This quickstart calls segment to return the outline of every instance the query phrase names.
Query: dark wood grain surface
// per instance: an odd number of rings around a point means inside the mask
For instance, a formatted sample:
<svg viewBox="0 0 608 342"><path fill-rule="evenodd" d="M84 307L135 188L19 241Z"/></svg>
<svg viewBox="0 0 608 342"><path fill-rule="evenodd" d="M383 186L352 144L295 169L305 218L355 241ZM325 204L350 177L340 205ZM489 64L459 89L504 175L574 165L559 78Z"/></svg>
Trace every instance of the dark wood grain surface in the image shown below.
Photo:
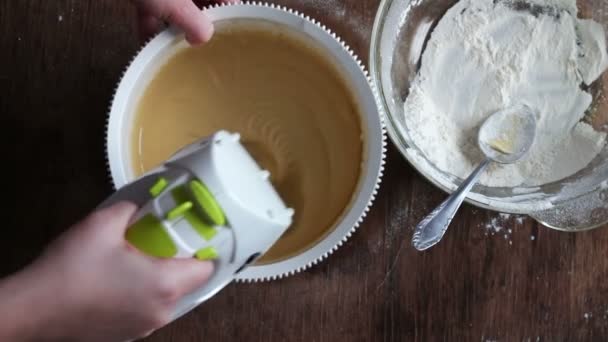
<svg viewBox="0 0 608 342"><path fill-rule="evenodd" d="M504 216L467 206L459 213L443 243L425 253L418 253L408 246L413 225L445 197L417 174L391 146L386 175L380 195L364 225L345 246L320 265L304 273L279 281L261 284L233 284L198 309L151 336L148 341L481 341L604 341L608 339L608 229L572 234L549 230L524 217ZM104 156L105 115L116 83L139 44L135 28L135 14L127 0L1 0L0 5L0 102L3 178L2 191L4 199L0 273L6 275L24 266L54 237L111 193ZM366 61L372 24L379 0L284 0L278 1L318 19L337 32Z"/></svg>

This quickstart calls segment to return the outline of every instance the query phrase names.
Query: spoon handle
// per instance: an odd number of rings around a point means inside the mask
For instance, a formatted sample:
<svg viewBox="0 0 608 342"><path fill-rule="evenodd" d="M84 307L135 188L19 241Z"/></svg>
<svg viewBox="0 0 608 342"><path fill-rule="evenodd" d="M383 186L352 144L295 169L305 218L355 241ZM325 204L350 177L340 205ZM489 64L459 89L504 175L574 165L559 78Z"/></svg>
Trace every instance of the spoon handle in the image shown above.
<svg viewBox="0 0 608 342"><path fill-rule="evenodd" d="M465 198L477 181L480 176L487 167L491 161L488 157L471 174L446 200L417 225L412 240L412 244L418 251L423 251L433 246L439 242L444 235L448 227Z"/></svg>

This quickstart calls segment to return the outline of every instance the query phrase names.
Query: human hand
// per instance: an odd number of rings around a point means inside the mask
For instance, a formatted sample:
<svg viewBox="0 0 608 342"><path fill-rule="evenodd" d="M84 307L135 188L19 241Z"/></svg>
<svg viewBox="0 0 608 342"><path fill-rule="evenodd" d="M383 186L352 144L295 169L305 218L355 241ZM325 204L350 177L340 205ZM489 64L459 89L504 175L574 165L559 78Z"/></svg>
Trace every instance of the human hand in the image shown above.
<svg viewBox="0 0 608 342"><path fill-rule="evenodd" d="M141 337L168 323L178 300L203 284L212 273L212 263L190 259L159 259L146 256L127 243L124 237L125 230L136 208L133 204L121 203L114 206L95 212L69 230L50 246L37 261L24 270L0 283L0 335L0 340L123 341Z"/></svg>
<svg viewBox="0 0 608 342"><path fill-rule="evenodd" d="M202 6L206 4L215 2L226 3L236 3L240 0L218 0L214 1L192 0L132 0L138 10L138 17L140 33L142 37L146 38L158 32L161 28L163 22L168 22L175 25L185 32L187 41L191 44L198 44L209 41L213 33L213 26L206 14L198 9L197 5Z"/></svg>

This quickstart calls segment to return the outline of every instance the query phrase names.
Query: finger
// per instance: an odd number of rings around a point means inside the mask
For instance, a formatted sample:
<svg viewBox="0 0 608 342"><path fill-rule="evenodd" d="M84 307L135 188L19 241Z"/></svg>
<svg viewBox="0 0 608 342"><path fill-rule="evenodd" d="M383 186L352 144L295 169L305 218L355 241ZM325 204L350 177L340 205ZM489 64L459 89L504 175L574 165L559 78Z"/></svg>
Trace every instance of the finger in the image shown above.
<svg viewBox="0 0 608 342"><path fill-rule="evenodd" d="M213 33L213 25L207 15L199 10L192 0L175 0L171 1L159 0L149 0L145 9L150 10L150 14L156 15L164 20L173 24L183 30L189 43L194 44L202 43L210 40Z"/></svg>
<svg viewBox="0 0 608 342"><path fill-rule="evenodd" d="M206 13L199 10L191 0L178 0L171 3L175 5L170 6L169 17L166 19L181 29L185 32L186 39L189 43L194 45L206 42L210 40L213 34L214 30L211 20Z"/></svg>
<svg viewBox="0 0 608 342"><path fill-rule="evenodd" d="M100 230L100 236L110 236L122 239L130 220L137 210L137 206L135 204L128 202L120 202L113 205L96 211L88 216L80 225L89 229Z"/></svg>
<svg viewBox="0 0 608 342"><path fill-rule="evenodd" d="M213 263L209 261L201 261L191 258L193 259L169 259L160 261L163 277L169 277L175 284L178 297L188 294L205 284L212 274L213 272Z"/></svg>
<svg viewBox="0 0 608 342"><path fill-rule="evenodd" d="M142 41L146 41L156 34L162 29L162 22L156 17L150 14L144 10L138 7L138 24L140 38Z"/></svg>

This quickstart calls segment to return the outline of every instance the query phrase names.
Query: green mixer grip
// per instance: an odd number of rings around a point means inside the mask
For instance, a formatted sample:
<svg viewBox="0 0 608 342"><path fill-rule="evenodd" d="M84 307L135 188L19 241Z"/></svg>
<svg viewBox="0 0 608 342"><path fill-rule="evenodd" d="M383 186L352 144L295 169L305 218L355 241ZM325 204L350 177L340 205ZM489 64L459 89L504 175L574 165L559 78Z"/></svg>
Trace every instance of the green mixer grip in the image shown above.
<svg viewBox="0 0 608 342"><path fill-rule="evenodd" d="M196 180L192 180L189 185L193 195L203 209L203 210L213 225L222 226L226 224L226 219L224 213L212 194L208 189L202 182Z"/></svg>
<svg viewBox="0 0 608 342"><path fill-rule="evenodd" d="M158 197L167 187L168 186L168 182L165 178L161 177L156 182L149 190L150 194L154 197Z"/></svg>
<svg viewBox="0 0 608 342"><path fill-rule="evenodd" d="M197 251L195 254L195 258L199 260L213 260L217 258L218 258L219 254L216 248L214 247L207 247Z"/></svg>
<svg viewBox="0 0 608 342"><path fill-rule="evenodd" d="M222 226L226 224L226 218L221 208L208 188L201 181L193 180L186 184L178 186L170 190L176 206L167 213L165 219L172 221L184 218L202 238L209 241L218 233L214 226ZM144 253L155 257L168 258L175 256L178 252L176 245L165 229L161 220L152 214L147 214L132 225L126 232L126 239L135 247ZM161 176L149 190L151 197L158 198L169 186L169 182ZM218 255L216 250L207 248L197 252L196 257L202 260L214 259ZM197 203L202 215L193 209L195 203Z"/></svg>
<svg viewBox="0 0 608 342"><path fill-rule="evenodd" d="M198 234L203 238L208 241L212 239L217 233L217 230L210 224L204 221L195 211L190 210L183 213L183 216L189 223ZM180 186L172 190L172 195L176 203L187 203L190 198L189 194L185 186Z"/></svg>
<svg viewBox="0 0 608 342"><path fill-rule="evenodd" d="M126 238L131 244L142 252L151 256L162 258L169 258L175 256L177 252L177 249L169 235L164 229L162 224L154 215L146 215L129 227L126 233Z"/></svg>

